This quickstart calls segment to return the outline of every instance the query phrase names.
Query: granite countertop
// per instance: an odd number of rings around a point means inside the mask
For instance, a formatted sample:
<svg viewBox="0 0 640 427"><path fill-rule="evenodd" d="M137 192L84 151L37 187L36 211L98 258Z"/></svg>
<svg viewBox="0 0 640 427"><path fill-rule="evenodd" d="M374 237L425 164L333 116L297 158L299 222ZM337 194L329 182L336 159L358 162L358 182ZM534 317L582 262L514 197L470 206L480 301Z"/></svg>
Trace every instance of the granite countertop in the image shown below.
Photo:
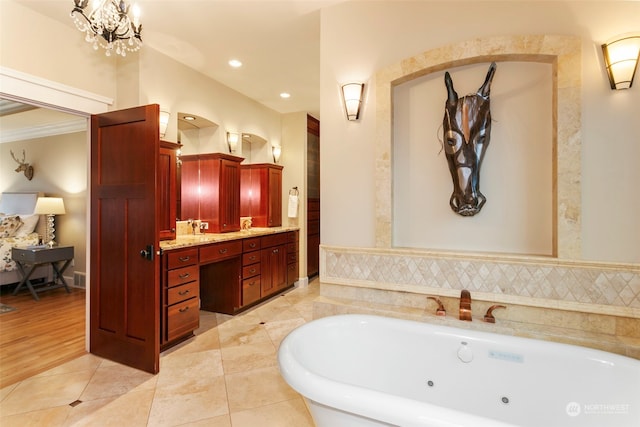
<svg viewBox="0 0 640 427"><path fill-rule="evenodd" d="M190 247L228 241L261 236L291 231L299 230L299 227L279 227L259 228L257 227L235 232L221 233L210 233L184 234L178 235L175 240L166 240L160 241L160 249L164 251L181 248Z"/></svg>

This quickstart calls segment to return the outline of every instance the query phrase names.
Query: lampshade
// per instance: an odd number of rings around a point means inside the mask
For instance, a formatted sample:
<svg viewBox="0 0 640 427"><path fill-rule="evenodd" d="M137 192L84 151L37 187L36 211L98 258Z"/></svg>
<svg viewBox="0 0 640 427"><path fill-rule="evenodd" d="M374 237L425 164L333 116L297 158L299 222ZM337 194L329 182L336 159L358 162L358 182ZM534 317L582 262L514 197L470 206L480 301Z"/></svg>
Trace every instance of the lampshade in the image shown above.
<svg viewBox="0 0 640 427"><path fill-rule="evenodd" d="M281 146L277 146L276 145L272 146L272 153L273 155L274 163L278 163L279 160L281 155Z"/></svg>
<svg viewBox="0 0 640 427"><path fill-rule="evenodd" d="M55 215L66 214L65 210L63 200L62 198L54 197L38 197L34 211L35 214Z"/></svg>
<svg viewBox="0 0 640 427"><path fill-rule="evenodd" d="M238 133L231 132L227 132L227 141L230 153L234 153L236 152L239 140L239 136Z"/></svg>
<svg viewBox="0 0 640 427"><path fill-rule="evenodd" d="M165 136L170 117L170 113L165 111L160 111L159 120L159 129L160 137L164 137Z"/></svg>
<svg viewBox="0 0 640 427"><path fill-rule="evenodd" d="M626 35L617 37L615 40L602 45L604 60L610 83L611 89L627 89L631 87L640 57L640 35Z"/></svg>
<svg viewBox="0 0 640 427"><path fill-rule="evenodd" d="M352 121L357 120L359 117L362 98L364 87L364 83L349 83L342 86L342 92L345 109L348 121Z"/></svg>

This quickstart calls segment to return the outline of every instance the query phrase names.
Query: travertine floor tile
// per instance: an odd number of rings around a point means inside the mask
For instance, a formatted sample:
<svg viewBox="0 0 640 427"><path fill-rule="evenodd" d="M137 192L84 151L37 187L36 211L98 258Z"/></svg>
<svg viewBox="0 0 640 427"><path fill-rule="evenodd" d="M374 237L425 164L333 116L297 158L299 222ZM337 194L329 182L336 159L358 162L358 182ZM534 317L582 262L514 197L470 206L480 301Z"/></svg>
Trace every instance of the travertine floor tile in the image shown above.
<svg viewBox="0 0 640 427"><path fill-rule="evenodd" d="M132 391L120 396L84 402L74 407L65 426L82 427L91 427L95 426L106 427L120 427L125 426L129 427L146 426L149 413L154 394L154 389L145 389L138 391Z"/></svg>
<svg viewBox="0 0 640 427"><path fill-rule="evenodd" d="M247 409L251 409L295 398L299 396L295 391L288 386L281 376L277 367L270 367L225 376L227 387L229 406L231 413Z"/></svg>
<svg viewBox="0 0 640 427"><path fill-rule="evenodd" d="M157 376L88 354L24 381L0 390L0 427L94 427L161 427L166 426L221 427L312 427L313 423L301 397L283 381L277 365L277 350L281 341L290 331L312 319L306 317L313 306L312 301L319 293L317 285L294 290L236 316L201 311L201 324L194 337L162 353L160 359L161 370ZM69 405L76 400L82 401L74 406Z"/></svg>
<svg viewBox="0 0 640 427"><path fill-rule="evenodd" d="M226 347L222 349L222 357L225 375L252 370L260 368L275 366L277 362L277 358L276 349L273 343L264 341L256 343L230 347Z"/></svg>
<svg viewBox="0 0 640 427"><path fill-rule="evenodd" d="M304 403L301 398L294 399L265 406L233 413L231 415L232 423L233 427L254 427L258 426L281 427L315 427L312 419Z"/></svg>
<svg viewBox="0 0 640 427"><path fill-rule="evenodd" d="M60 406L24 413L0 417L0 425L3 427L14 427L37 426L41 426L54 427L63 426L69 412L71 408L68 406Z"/></svg>
<svg viewBox="0 0 640 427"><path fill-rule="evenodd" d="M79 398L93 374L93 371L83 371L74 373L55 375L40 377L33 377L18 384L7 396L0 404L0 415L5 416L15 414L23 413L60 406L65 406Z"/></svg>
<svg viewBox="0 0 640 427"><path fill-rule="evenodd" d="M124 365L108 363L110 364L103 364L97 369L80 397L80 400L86 401L121 395L125 394L131 391L139 391L145 389L154 389L157 378L153 375Z"/></svg>
<svg viewBox="0 0 640 427"><path fill-rule="evenodd" d="M183 377L174 377L159 382L149 416L149 426L175 426L223 415L228 413L227 397L224 376L211 377L194 370Z"/></svg>

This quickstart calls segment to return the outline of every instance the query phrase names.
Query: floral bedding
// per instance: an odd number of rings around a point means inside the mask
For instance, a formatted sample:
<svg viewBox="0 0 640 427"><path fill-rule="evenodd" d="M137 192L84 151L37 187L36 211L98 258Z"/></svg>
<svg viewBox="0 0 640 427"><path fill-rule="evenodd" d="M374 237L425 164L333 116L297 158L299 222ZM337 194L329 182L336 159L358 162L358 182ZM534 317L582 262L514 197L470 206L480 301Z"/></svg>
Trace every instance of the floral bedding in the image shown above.
<svg viewBox="0 0 640 427"><path fill-rule="evenodd" d="M17 267L15 263L11 258L11 247L23 247L31 245L38 245L38 233L34 232L22 237L10 237L0 238L0 272L11 271L16 269Z"/></svg>

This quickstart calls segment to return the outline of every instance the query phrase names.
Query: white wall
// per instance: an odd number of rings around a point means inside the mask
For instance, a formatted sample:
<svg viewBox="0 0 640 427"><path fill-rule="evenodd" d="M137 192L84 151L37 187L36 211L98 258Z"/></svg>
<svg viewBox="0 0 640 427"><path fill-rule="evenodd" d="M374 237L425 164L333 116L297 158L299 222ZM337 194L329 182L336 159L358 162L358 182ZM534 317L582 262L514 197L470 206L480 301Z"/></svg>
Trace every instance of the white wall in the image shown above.
<svg viewBox="0 0 640 427"><path fill-rule="evenodd" d="M376 96L372 80L377 70L417 54L446 44L492 35L549 34L568 34L580 36L583 41L582 63L583 99L582 141L583 163L582 189L583 259L640 263L640 225L636 213L640 207L640 194L635 183L640 182L640 169L633 165L640 159L639 135L640 131L640 91L637 86L625 91L611 92L603 67L599 45L611 36L639 29L640 2L579 2L349 2L322 9L321 28L322 201L322 244L373 248L375 244L375 162ZM349 80L359 80L367 83L362 115L359 122L346 122L339 95L339 85Z"/></svg>

